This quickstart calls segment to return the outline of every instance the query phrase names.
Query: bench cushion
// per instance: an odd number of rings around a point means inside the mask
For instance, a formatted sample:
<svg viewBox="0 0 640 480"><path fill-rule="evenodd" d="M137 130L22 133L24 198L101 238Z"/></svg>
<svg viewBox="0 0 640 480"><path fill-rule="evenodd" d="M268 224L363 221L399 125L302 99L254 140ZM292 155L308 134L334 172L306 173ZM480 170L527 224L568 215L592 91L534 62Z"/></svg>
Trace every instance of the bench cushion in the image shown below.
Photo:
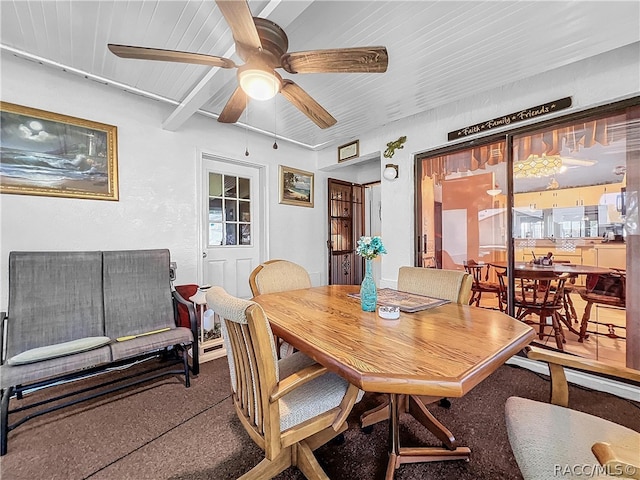
<svg viewBox="0 0 640 480"><path fill-rule="evenodd" d="M173 345L182 344L189 344L193 342L193 335L190 329L183 327L177 327L167 331L141 336L124 341L114 342L110 345L113 360L116 361L153 351L162 349Z"/></svg>
<svg viewBox="0 0 640 480"><path fill-rule="evenodd" d="M18 385L26 385L38 381L45 380L63 375L74 373L94 367L107 364L111 361L111 352L109 346L105 345L91 350L23 365L11 365L5 364L0 367L0 384L2 389Z"/></svg>
<svg viewBox="0 0 640 480"><path fill-rule="evenodd" d="M64 356L86 351L108 344L110 341L110 337L100 336L95 337L88 337L71 341L40 347L28 350L12 357L6 362L10 365L21 365Z"/></svg>

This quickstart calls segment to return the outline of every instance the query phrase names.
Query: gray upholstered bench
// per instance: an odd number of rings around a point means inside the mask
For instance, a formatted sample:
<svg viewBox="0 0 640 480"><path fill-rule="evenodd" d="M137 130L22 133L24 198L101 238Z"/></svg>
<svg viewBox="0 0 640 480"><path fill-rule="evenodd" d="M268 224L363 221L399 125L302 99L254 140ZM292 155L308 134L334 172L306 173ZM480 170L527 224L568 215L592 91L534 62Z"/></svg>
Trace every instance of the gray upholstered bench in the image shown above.
<svg viewBox="0 0 640 480"><path fill-rule="evenodd" d="M9 297L7 313L2 313L2 343L0 372L1 402L1 456L6 453L9 432L25 421L45 413L164 375L184 374L185 386L189 386L188 347L193 352L192 372L198 374L197 345L193 349L197 333L197 322L193 306L172 290L169 275L170 254L168 250L126 250L97 252L11 252L9 256ZM97 385L91 394L79 396L60 405L34 412L13 424L9 424L9 415L15 411L22 411L40 405L21 405L14 410L9 409L9 399L15 395L19 403L23 403L23 393L36 387L45 387L60 381L73 380L113 367L160 355L172 361L141 372L130 382L130 376L125 377L125 382L96 393ZM190 313L191 328L176 326L177 302L184 304ZM172 364L182 364L179 370L165 368Z"/></svg>

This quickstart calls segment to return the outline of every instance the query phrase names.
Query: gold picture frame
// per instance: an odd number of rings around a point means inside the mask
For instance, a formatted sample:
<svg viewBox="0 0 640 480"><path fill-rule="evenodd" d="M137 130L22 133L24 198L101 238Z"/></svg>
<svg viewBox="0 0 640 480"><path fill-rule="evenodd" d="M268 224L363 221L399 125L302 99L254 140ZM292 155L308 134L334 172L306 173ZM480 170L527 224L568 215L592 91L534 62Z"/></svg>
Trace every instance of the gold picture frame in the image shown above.
<svg viewBox="0 0 640 480"><path fill-rule="evenodd" d="M348 143L338 147L338 162L342 162L348 160L359 157L359 140L355 140L355 141Z"/></svg>
<svg viewBox="0 0 640 480"><path fill-rule="evenodd" d="M279 168L279 193L280 191L279 203L289 205L308 207L314 207L314 173L280 165Z"/></svg>
<svg viewBox="0 0 640 480"><path fill-rule="evenodd" d="M83 119L0 101L0 193L118 201L117 127Z"/></svg>

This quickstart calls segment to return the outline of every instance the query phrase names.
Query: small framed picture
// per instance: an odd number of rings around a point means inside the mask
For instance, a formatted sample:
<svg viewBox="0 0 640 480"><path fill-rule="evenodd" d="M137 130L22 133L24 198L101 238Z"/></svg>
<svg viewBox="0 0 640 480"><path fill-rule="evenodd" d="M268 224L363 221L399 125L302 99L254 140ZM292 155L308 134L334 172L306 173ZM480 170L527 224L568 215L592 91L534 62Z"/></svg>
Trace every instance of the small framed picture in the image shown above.
<svg viewBox="0 0 640 480"><path fill-rule="evenodd" d="M338 147L338 162L341 162L355 158L359 157L359 140L354 141Z"/></svg>
<svg viewBox="0 0 640 480"><path fill-rule="evenodd" d="M283 204L310 207L314 207L314 174L310 172L300 170L293 168L279 165L279 188L280 194L279 203Z"/></svg>

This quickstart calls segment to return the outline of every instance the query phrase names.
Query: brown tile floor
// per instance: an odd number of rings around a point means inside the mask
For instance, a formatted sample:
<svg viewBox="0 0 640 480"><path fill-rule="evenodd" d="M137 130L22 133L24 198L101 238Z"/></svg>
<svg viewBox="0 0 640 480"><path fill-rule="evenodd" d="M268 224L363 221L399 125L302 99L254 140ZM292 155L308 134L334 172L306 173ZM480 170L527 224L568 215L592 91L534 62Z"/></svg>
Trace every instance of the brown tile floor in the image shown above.
<svg viewBox="0 0 640 480"><path fill-rule="evenodd" d="M590 332L599 332L596 334L590 333L588 338L582 342L578 342L578 336L569 331L565 327L565 351L585 357L620 366L626 366L626 342L624 338L610 338L606 335L610 330L605 324L614 324L614 333L625 338L627 331L623 328L626 323L626 310L600 305L593 305L588 330ZM571 295L579 322L574 324L574 329L579 330L579 325L584 311L585 303L577 293ZM484 294L480 306L493 308L497 308L497 299L493 296ZM541 343L555 346L555 339L551 336L541 340L535 339Z"/></svg>

